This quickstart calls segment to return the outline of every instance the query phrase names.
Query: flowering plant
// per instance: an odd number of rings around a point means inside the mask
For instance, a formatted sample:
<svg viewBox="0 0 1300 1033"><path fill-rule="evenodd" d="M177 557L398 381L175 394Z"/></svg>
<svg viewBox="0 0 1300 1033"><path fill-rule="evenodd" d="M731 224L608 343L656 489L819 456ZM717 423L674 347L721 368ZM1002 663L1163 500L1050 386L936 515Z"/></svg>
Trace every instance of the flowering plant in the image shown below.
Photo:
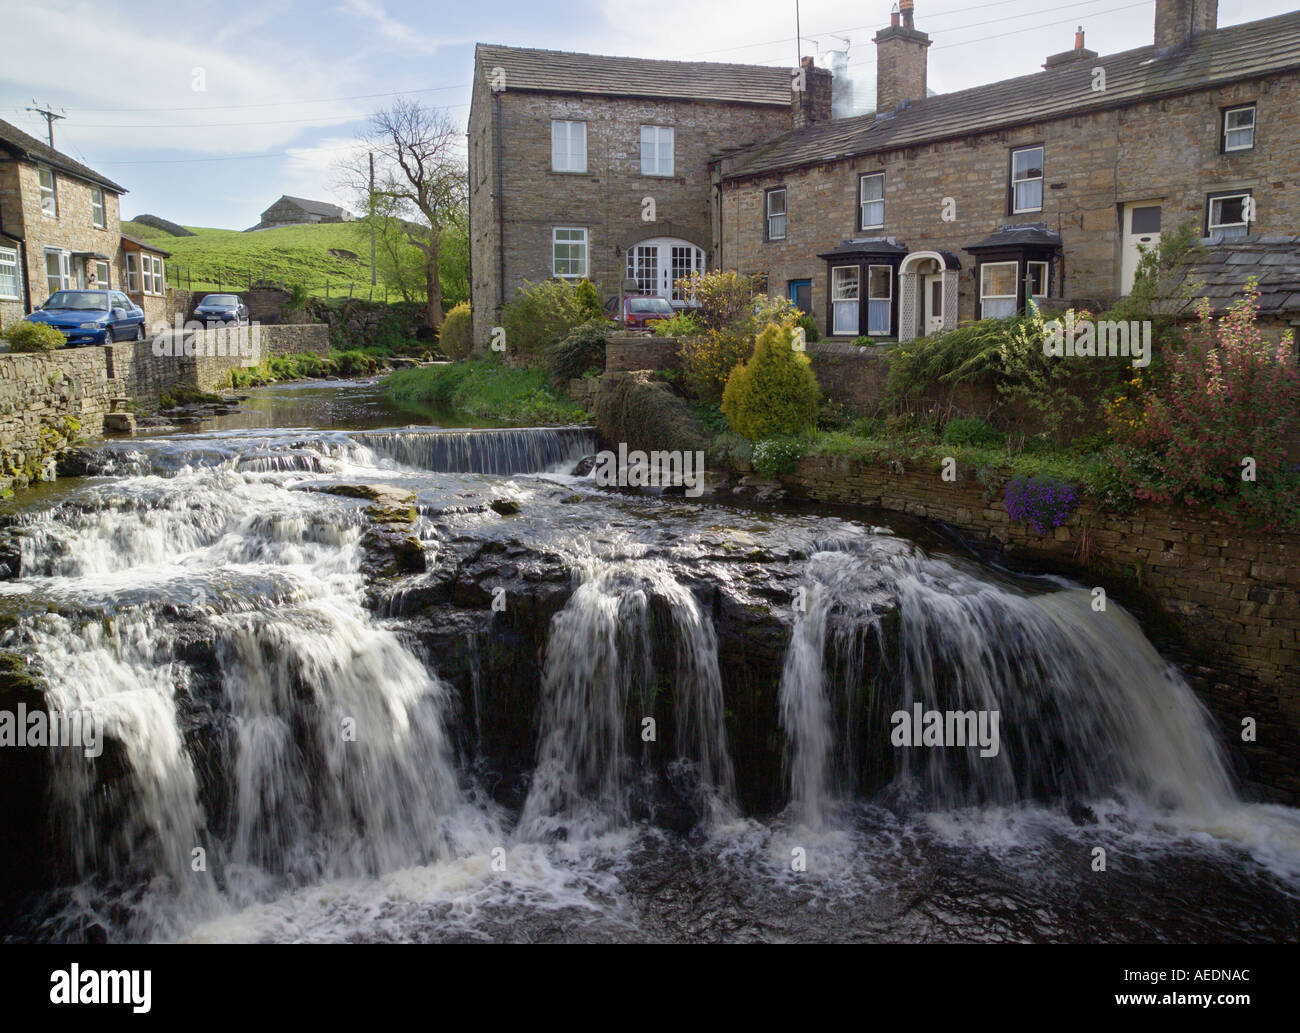
<svg viewBox="0 0 1300 1033"><path fill-rule="evenodd" d="M1041 535L1064 524L1074 512L1078 505L1079 493L1075 486L1051 477L1033 477L1015 476L1007 483L1004 490L1004 502L1006 510L1013 520L1031 523L1035 531Z"/></svg>

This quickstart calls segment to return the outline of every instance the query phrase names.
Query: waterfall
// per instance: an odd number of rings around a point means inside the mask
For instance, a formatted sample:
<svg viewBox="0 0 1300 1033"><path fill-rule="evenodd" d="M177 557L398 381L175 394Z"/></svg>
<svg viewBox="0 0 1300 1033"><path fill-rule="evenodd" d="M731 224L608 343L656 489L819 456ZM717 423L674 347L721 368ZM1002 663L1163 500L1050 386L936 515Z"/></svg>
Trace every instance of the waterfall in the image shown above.
<svg viewBox="0 0 1300 1033"><path fill-rule="evenodd" d="M1160 657L1129 614L1112 601L1103 611L1094 611L1090 592L1070 586L1035 592L973 576L945 561L913 552L873 547L817 553L809 562L804 613L797 612L781 682L781 721L786 734L792 805L803 821L817 825L836 794L854 783L865 761L892 772L896 788L935 808L1011 804L1032 800L1088 801L1114 795L1149 809L1212 813L1232 805L1231 778L1204 707L1174 668ZM919 714L996 715L999 741L995 750L893 742L894 716ZM898 655L886 655L875 599L896 598L899 615ZM872 670L862 663L869 652L878 652Z"/></svg>
<svg viewBox="0 0 1300 1033"><path fill-rule="evenodd" d="M594 430L586 427L483 430L412 430L357 433L354 438L376 453L405 466L436 472L506 475L544 472L563 464L570 464L598 450L598 438Z"/></svg>
<svg viewBox="0 0 1300 1033"><path fill-rule="evenodd" d="M4 647L25 652L47 687L51 708L96 715L121 770L105 774L77 752L55 750L51 773L58 837L76 876L110 894L132 883L149 887L127 927L114 930L134 938L172 935L196 917L319 880L376 874L455 855L469 843L498 842L491 815L466 807L445 726L447 689L393 630L380 625L364 606L365 584L359 571L361 527L337 500L233 472L225 465L150 477L88 491L74 510L30 523L23 538L25 578L3 587L15 600L75 600L90 611L44 614L41 601L5 635ZM110 922L99 905L85 913L81 894L49 926L53 935L79 936L84 922ZM202 739L191 741L189 731L201 716Z"/></svg>
<svg viewBox="0 0 1300 1033"><path fill-rule="evenodd" d="M734 799L734 776L727 744L716 638L711 620L701 611L694 595L677 581L661 561L591 559L581 571L575 593L552 621L544 665L542 712L537 763L518 831L524 838L544 838L562 827L570 838L586 838L628 821L629 794L637 774L628 741L641 741L643 758L668 748L660 734L665 709L658 694L670 692L675 733L672 748L678 761L689 763L707 813L714 819L730 812ZM671 671L663 671L656 663L665 634L672 640ZM647 719L655 721L656 741L643 742ZM657 630L656 604L666 610L666 629ZM659 676L672 674L666 686Z"/></svg>

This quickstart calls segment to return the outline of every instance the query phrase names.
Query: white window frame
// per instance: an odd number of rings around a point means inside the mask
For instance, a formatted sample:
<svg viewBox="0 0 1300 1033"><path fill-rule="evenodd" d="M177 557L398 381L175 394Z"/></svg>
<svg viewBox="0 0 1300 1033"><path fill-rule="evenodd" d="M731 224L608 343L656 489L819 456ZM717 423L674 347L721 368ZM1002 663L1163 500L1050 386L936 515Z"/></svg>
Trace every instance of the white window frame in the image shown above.
<svg viewBox="0 0 1300 1033"><path fill-rule="evenodd" d="M1045 178L1045 149L1043 145L1033 145L1012 149L1010 171L1011 203L1012 214L1039 212L1043 211ZM1016 166L1016 155L1034 151L1040 152L1039 176L1024 176L1017 179ZM1017 186L1022 183L1038 182L1039 186L1039 204L1031 207L1019 207Z"/></svg>
<svg viewBox="0 0 1300 1033"><path fill-rule="evenodd" d="M151 284L152 289L145 292L158 296L165 294L164 285L164 268L163 259L159 256L144 254L143 258L150 268L150 275L147 282Z"/></svg>
<svg viewBox="0 0 1300 1033"><path fill-rule="evenodd" d="M1223 153L1231 153L1253 149L1255 142L1255 133L1257 116L1256 105L1252 103L1226 109L1223 113L1222 125ZM1230 145L1229 140L1232 133L1241 133L1249 130L1249 143L1235 145ZM1250 120L1248 125L1231 125L1233 116L1246 111L1250 112Z"/></svg>
<svg viewBox="0 0 1300 1033"><path fill-rule="evenodd" d="M1008 299L1012 300L1012 311L1006 315L1013 315L1019 310L1019 291L1020 263L1015 260L986 263L980 264L980 308L981 318L1006 318L1006 316L992 316L984 310L988 301L1002 301ZM1009 294L988 294L986 288L986 278L989 270L1007 266L1013 267L1013 292Z"/></svg>
<svg viewBox="0 0 1300 1033"><path fill-rule="evenodd" d="M49 295L58 290L72 289L71 258L70 252L57 248L45 248L43 252L46 284ZM58 286L50 287L50 278L48 261L50 256L57 256L59 269L58 276L59 281Z"/></svg>
<svg viewBox="0 0 1300 1033"><path fill-rule="evenodd" d="M140 273L139 252L127 251L125 255L126 265L126 289L128 293L140 293Z"/></svg>
<svg viewBox="0 0 1300 1033"><path fill-rule="evenodd" d="M104 192L101 187L91 187L92 221L95 228L106 229L106 210Z"/></svg>
<svg viewBox="0 0 1300 1033"><path fill-rule="evenodd" d="M587 125L586 121L552 119L551 124L551 168L552 172L575 173L587 173L587 156L586 135ZM575 150L575 143L581 145Z"/></svg>
<svg viewBox="0 0 1300 1033"><path fill-rule="evenodd" d="M771 241L786 240L788 232L788 194L785 187L771 189L765 192L765 220L766 240ZM781 198L781 212L772 211L772 199L779 194ZM780 219L780 233L774 233L773 228L774 219Z"/></svg>
<svg viewBox="0 0 1300 1033"><path fill-rule="evenodd" d="M894 271L892 266L887 264L872 264L867 267L866 287L867 293L867 307L868 317L866 334L870 336L889 336L892 322L893 293L894 287ZM883 296L876 296L871 293L872 270L882 269L886 271L889 288L888 294ZM878 303L882 301L886 303L886 327L882 330L870 330L872 302Z"/></svg>
<svg viewBox="0 0 1300 1033"><path fill-rule="evenodd" d="M1250 190L1221 194L1207 199L1207 235L1213 237L1217 232L1223 235L1223 239L1234 239L1226 235L1222 231L1241 229L1242 233L1233 236L1243 236L1249 233L1250 222L1245 217L1247 206L1246 201L1253 196ZM1215 206L1234 199L1242 199L1242 207L1243 221L1230 223L1214 222Z"/></svg>
<svg viewBox="0 0 1300 1033"><path fill-rule="evenodd" d="M885 176L883 172L859 175L858 204L858 229L862 230L883 228L885 223ZM868 199L864 197L866 183L870 180L878 180L880 188L880 197ZM869 222L867 212L868 206L879 205L880 219L876 222Z"/></svg>
<svg viewBox="0 0 1300 1033"><path fill-rule="evenodd" d="M0 299L11 300L19 300L21 297L22 281L17 249L0 246L0 273L4 273L4 279L0 279L1 285L12 276L13 288L13 294L4 293L6 287L0 286ZM13 269L11 274L6 271L9 266Z"/></svg>
<svg viewBox="0 0 1300 1033"><path fill-rule="evenodd" d="M831 268L831 331L833 336L847 336L851 333L855 337L860 335L861 327L861 267L856 265L835 266ZM840 330L839 325L837 304L850 302L854 302L855 306L854 326L853 330ZM852 297L841 296L841 280L837 276L838 271L846 269L852 271L853 275L852 283L855 289ZM845 285L850 281L844 280Z"/></svg>
<svg viewBox="0 0 1300 1033"><path fill-rule="evenodd" d="M51 166L37 166L40 195L40 204L43 215L53 218L59 218L59 210L57 188L57 178ZM45 179L48 175L49 187L46 186Z"/></svg>
<svg viewBox="0 0 1300 1033"><path fill-rule="evenodd" d="M642 175L669 177L674 176L675 160L675 130L671 127L642 124L640 128L640 170ZM652 147L655 158L652 167L648 168L646 159L648 143ZM662 161L664 141L667 145L667 157L666 169ZM648 134L652 139L647 139Z"/></svg>
<svg viewBox="0 0 1300 1033"><path fill-rule="evenodd" d="M110 284L111 268L110 263L106 261L97 260L92 263L96 274L96 289L111 289ZM102 280L98 275L102 271L103 275Z"/></svg>
<svg viewBox="0 0 1300 1033"><path fill-rule="evenodd" d="M589 235L586 227L557 226L552 229L552 276L561 279L582 279L588 277L589 261ZM581 272L557 272L558 259L556 249L562 243L570 247L580 242L582 248L581 265ZM582 235L579 239L567 238L561 241L559 233L578 233Z"/></svg>

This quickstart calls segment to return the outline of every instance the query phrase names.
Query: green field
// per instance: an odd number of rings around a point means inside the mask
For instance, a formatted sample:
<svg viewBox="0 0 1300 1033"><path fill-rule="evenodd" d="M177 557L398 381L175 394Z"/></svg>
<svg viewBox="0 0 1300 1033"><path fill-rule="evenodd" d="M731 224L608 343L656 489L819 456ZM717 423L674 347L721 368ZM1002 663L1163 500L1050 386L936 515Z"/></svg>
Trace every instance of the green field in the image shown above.
<svg viewBox="0 0 1300 1033"><path fill-rule="evenodd" d="M206 291L248 289L250 279L305 286L311 295L329 297L348 296L350 286L357 297L370 298L369 237L362 225L350 223L289 226L251 232L187 226L196 236L176 237L152 227L129 221L121 223L123 232L148 241L172 253L166 279L173 288ZM395 285L385 284L382 267L373 298L384 301L386 286L390 291L388 300L401 300ZM356 259L332 251L356 254Z"/></svg>

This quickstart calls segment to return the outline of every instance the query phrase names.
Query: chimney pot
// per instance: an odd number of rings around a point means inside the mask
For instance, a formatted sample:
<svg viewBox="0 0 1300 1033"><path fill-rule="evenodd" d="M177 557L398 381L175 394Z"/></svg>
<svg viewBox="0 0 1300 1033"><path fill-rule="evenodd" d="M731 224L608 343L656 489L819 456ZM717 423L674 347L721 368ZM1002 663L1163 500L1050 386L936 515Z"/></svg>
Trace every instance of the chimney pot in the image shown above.
<svg viewBox="0 0 1300 1033"><path fill-rule="evenodd" d="M1084 50L1084 42L1085 34L1082 26L1079 26L1076 32L1075 39L1075 50Z"/></svg>

